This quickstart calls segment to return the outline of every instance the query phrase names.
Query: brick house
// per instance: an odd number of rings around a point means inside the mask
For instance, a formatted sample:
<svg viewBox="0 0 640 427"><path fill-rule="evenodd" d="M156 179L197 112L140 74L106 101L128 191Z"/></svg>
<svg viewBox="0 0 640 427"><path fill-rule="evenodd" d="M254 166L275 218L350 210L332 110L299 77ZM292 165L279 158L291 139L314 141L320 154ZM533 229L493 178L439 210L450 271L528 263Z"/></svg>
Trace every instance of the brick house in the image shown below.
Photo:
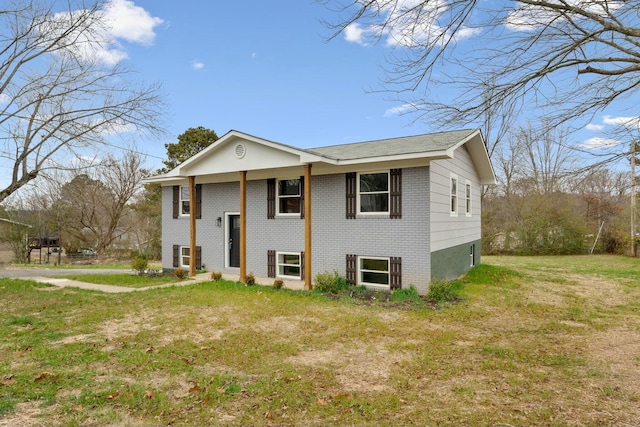
<svg viewBox="0 0 640 427"><path fill-rule="evenodd" d="M238 275L242 281L250 271L256 276L300 281L310 289L315 273L336 271L351 283L379 289L393 289L414 285L421 294L426 293L431 279L453 279L480 262L481 216L481 186L495 184L495 178L480 130L464 130L306 149L285 145L232 130L204 150L167 173L146 180L162 184L162 264L165 269L184 268L194 274L198 268Z"/></svg>

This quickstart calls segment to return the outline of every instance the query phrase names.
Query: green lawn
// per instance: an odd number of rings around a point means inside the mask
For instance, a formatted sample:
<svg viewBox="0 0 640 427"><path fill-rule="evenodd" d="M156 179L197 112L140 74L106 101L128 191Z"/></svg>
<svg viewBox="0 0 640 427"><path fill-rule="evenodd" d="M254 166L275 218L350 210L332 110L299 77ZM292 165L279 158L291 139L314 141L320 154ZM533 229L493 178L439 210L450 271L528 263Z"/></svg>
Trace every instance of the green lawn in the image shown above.
<svg viewBox="0 0 640 427"><path fill-rule="evenodd" d="M249 287L224 281L122 294L106 294L67 288L53 288L32 281L0 279L0 296L4 305L0 322L0 425L229 425L233 426L422 425L632 425L640 419L640 260L623 257L585 256L528 258L490 257L456 285L465 300L435 309L430 306L358 304L306 292L276 291L268 287Z"/></svg>

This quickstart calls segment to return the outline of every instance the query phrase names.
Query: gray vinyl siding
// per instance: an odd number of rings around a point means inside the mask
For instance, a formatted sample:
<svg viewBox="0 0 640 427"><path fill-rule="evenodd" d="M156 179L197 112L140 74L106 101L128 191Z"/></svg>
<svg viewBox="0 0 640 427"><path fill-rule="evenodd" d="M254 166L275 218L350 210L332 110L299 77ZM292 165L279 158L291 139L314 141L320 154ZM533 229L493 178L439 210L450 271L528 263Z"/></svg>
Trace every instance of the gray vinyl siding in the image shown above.
<svg viewBox="0 0 640 427"><path fill-rule="evenodd" d="M325 271L346 275L346 254L353 254L361 256L402 257L402 284L404 288L414 285L421 294L427 292L431 269L429 253L430 248L429 229L429 167L402 169L402 218L374 217L346 219L345 204L345 173L312 177L312 242L313 246L312 275ZM247 181L247 272L260 277L267 277L267 251L304 252L304 220L298 216L267 219L267 180ZM219 184L202 184L202 218L196 221L197 244L202 247L202 261L208 271L217 271L237 273L238 269L225 269L225 212L239 212L239 182ZM189 246L189 217L173 219L171 215L172 203L171 187L163 187L163 268L172 269L172 245ZM224 218L221 228L214 225L217 217Z"/></svg>
<svg viewBox="0 0 640 427"><path fill-rule="evenodd" d="M431 205L431 250L434 252L480 240L481 236L481 188L474 166L466 149L462 147L456 150L454 159L431 161L431 194L432 198ZM458 216L450 216L450 178L452 173L458 176ZM465 185L467 180L471 182L472 206L472 215L467 217L465 211Z"/></svg>

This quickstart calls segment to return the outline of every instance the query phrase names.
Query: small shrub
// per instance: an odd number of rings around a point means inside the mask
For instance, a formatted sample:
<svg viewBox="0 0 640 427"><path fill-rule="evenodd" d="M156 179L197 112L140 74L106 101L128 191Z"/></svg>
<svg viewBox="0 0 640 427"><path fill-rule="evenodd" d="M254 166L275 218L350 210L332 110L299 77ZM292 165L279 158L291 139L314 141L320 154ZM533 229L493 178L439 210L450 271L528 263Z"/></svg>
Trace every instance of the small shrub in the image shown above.
<svg viewBox="0 0 640 427"><path fill-rule="evenodd" d="M281 279L275 279L273 283L273 288L277 290L278 290L282 289L284 285L284 281Z"/></svg>
<svg viewBox="0 0 640 427"><path fill-rule="evenodd" d="M439 303L455 301L457 297L454 292L453 282L449 281L442 280L436 279L431 282L429 286L429 290L427 296L428 300L435 303Z"/></svg>
<svg viewBox="0 0 640 427"><path fill-rule="evenodd" d="M416 288L411 284L409 288L396 289L392 292L390 299L393 301L401 302L405 301L409 301L420 302L421 299Z"/></svg>
<svg viewBox="0 0 640 427"><path fill-rule="evenodd" d="M187 274L188 273L184 270L180 268L174 270L174 276L180 280L182 280L186 278Z"/></svg>
<svg viewBox="0 0 640 427"><path fill-rule="evenodd" d="M211 273L211 280L215 282L219 281L222 277L222 273L218 271L215 271Z"/></svg>
<svg viewBox="0 0 640 427"><path fill-rule="evenodd" d="M148 261L145 255L138 255L138 256L134 258L131 262L131 268L139 275L143 275L148 268Z"/></svg>
<svg viewBox="0 0 640 427"><path fill-rule="evenodd" d="M316 274L314 283L315 283L314 289L322 293L329 293L336 294L343 290L347 290L349 286L345 277L340 276L336 270L334 273L324 272Z"/></svg>
<svg viewBox="0 0 640 427"><path fill-rule="evenodd" d="M256 284L255 277L253 273L250 273L246 275L245 280L245 284L248 286L252 286Z"/></svg>

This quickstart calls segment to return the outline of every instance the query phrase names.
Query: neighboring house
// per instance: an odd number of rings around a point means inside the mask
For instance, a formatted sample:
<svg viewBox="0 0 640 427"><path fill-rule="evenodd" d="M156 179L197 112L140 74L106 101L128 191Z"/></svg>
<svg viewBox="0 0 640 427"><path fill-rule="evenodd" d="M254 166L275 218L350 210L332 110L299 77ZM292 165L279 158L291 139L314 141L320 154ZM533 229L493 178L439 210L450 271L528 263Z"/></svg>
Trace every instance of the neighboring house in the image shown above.
<svg viewBox="0 0 640 427"><path fill-rule="evenodd" d="M239 274L242 281L249 272L256 276L300 280L309 288L316 273L336 271L351 283L378 289L406 288L413 284L422 295L433 278L453 279L480 262L481 200L482 185L495 185L495 178L480 130L462 130L309 149L302 149L274 142L236 131L230 131L210 146L166 174L147 179L162 184L162 260L164 269L184 268L194 274L196 268Z"/></svg>

